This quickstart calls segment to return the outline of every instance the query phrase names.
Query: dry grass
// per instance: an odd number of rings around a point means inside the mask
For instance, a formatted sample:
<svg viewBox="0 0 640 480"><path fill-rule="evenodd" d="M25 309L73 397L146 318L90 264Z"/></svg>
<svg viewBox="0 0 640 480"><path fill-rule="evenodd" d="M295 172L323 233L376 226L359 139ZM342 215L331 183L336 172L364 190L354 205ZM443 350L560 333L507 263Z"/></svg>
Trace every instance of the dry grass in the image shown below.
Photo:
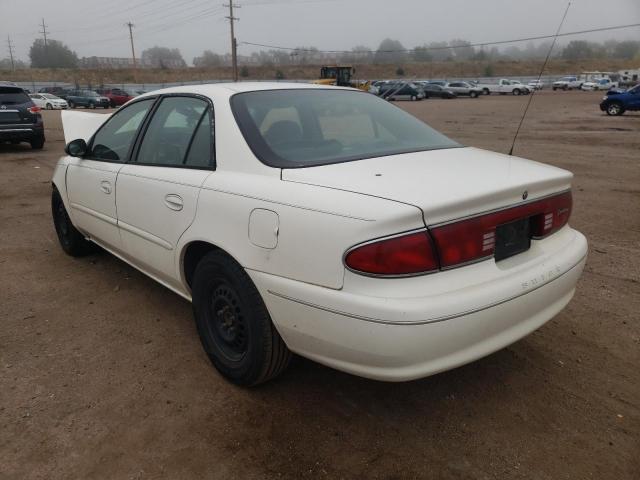
<svg viewBox="0 0 640 480"><path fill-rule="evenodd" d="M131 69L99 69L29 69L13 72L0 70L0 79L19 81L53 81L95 85L114 83L161 83L221 79L231 79L231 67L217 67L219 68L157 69L145 69L135 72ZM355 65L356 73L355 77L365 79L391 78L396 77L396 69L401 65L407 78L431 78L476 77L485 76L486 68L490 63L494 76L532 76L537 75L541 66L541 61L506 61L486 62L475 61L471 62L444 62L412 63L400 65L373 65L369 64ZM550 61L544 73L548 75L573 74L591 70L612 71L628 68L638 68L637 62L608 59L599 59L580 61L557 60ZM320 65L291 65L289 66L247 66L249 75L246 79L265 80L275 79L279 69L287 79L314 79L318 77Z"/></svg>

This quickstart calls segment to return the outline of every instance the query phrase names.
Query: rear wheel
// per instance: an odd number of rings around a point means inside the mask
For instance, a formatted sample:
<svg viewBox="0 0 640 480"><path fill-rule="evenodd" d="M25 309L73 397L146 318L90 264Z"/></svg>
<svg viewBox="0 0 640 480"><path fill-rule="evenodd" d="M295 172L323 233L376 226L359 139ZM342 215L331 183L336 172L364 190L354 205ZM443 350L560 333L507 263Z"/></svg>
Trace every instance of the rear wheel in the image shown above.
<svg viewBox="0 0 640 480"><path fill-rule="evenodd" d="M416 95L412 95L410 99L412 100L410 101L415 101L417 100L417 96Z"/></svg>
<svg viewBox="0 0 640 480"><path fill-rule="evenodd" d="M38 150L42 149L45 143L45 138L46 137L42 136L31 140L30 144L32 148Z"/></svg>
<svg viewBox="0 0 640 480"><path fill-rule="evenodd" d="M606 111L607 115L612 116L618 116L623 114L624 112L624 107L618 102L612 102L606 107Z"/></svg>
<svg viewBox="0 0 640 480"><path fill-rule="evenodd" d="M88 108L93 109L97 108L96 107L95 103L91 102L89 102L88 107Z"/></svg>
<svg viewBox="0 0 640 480"><path fill-rule="evenodd" d="M517 88L515 89L513 89L512 94L517 96L521 95L521 90Z"/></svg>
<svg viewBox="0 0 640 480"><path fill-rule="evenodd" d="M483 91L484 95L490 95L491 93L489 89L488 88L484 88Z"/></svg>
<svg viewBox="0 0 640 480"><path fill-rule="evenodd" d="M225 253L218 251L213 251L205 256L197 265L193 280L193 309L199 335L205 351L213 364L220 373L234 383L246 386L257 385L277 376L286 368L291 357L291 353L275 328L264 303L257 289L243 268Z"/></svg>
<svg viewBox="0 0 640 480"><path fill-rule="evenodd" d="M67 213L63 202L57 189L54 188L52 195L52 215L55 228L61 247L68 255L76 257L82 256L97 250L97 246L85 239L81 233L74 227Z"/></svg>
<svg viewBox="0 0 640 480"><path fill-rule="evenodd" d="M471 98L476 98L478 97L478 93L475 91L471 91L469 95L470 95Z"/></svg>

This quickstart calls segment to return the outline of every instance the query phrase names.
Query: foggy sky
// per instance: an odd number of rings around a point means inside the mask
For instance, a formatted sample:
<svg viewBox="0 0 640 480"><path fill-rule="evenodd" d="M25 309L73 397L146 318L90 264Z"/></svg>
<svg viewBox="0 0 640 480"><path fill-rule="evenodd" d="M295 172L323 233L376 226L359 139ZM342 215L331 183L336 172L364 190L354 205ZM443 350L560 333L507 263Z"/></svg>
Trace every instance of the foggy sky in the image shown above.
<svg viewBox="0 0 640 480"><path fill-rule="evenodd" d="M554 34L566 6L566 0L442 0L246 0L238 2L243 6L235 12L240 19L235 33L239 43L244 41L292 47L315 46L322 50L345 50L357 45L364 45L374 50L385 37L400 40L407 49L434 41L446 41L456 38L466 39L473 43ZM28 51L35 37L42 37L39 24L44 16L49 38L62 41L80 56L101 56L130 57L130 45L126 21L135 23L134 36L137 56L146 48L156 45L179 48L188 64L206 48L218 53L228 53L230 41L228 21L223 17L229 13L219 0L0 0L0 58L7 56L7 36L10 35L18 58L28 62ZM563 28L565 32L623 24L640 23L640 0L573 0ZM561 38L563 44L572 39L599 41L610 39L640 39L640 27L629 29ZM239 54L248 54L261 48L240 45Z"/></svg>

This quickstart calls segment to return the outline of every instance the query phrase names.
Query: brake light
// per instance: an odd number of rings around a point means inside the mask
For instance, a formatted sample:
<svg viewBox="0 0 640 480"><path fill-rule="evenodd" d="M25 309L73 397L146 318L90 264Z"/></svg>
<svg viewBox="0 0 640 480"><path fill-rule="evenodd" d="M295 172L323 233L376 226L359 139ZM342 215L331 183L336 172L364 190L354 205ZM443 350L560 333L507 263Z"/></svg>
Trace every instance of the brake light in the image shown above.
<svg viewBox="0 0 640 480"><path fill-rule="evenodd" d="M431 233L434 240L442 268L448 268L493 256L495 251L495 232L497 226L520 219L530 218L530 230L532 238L542 238L558 230L568 222L572 206L571 191L565 193L511 208L471 218L431 229Z"/></svg>
<svg viewBox="0 0 640 480"><path fill-rule="evenodd" d="M351 269L362 273L387 276L418 274L438 270L438 262L431 239L426 231L403 235L369 243L355 248L348 252L345 258L345 264Z"/></svg>
<svg viewBox="0 0 640 480"><path fill-rule="evenodd" d="M32 106L27 109L30 113L34 114L40 112L41 110L41 108L37 106Z"/></svg>

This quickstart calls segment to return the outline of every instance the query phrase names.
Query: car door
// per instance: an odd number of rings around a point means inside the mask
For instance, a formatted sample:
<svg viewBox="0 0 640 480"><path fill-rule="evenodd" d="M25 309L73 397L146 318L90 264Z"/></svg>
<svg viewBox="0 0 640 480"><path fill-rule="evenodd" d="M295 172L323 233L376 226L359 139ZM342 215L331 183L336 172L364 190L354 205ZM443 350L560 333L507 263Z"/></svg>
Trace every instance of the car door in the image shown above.
<svg viewBox="0 0 640 480"><path fill-rule="evenodd" d="M631 109L638 110L640 109L640 86L637 86L631 89L630 89L628 93L629 97L629 106Z"/></svg>
<svg viewBox="0 0 640 480"><path fill-rule="evenodd" d="M120 251L122 243L117 225L116 204L116 179L119 171L130 155L138 130L154 102L154 97L138 101L117 112L98 130L89 144L87 154L81 158L72 158L68 167L66 177L68 197L71 209L70 214L76 227L105 247L114 251Z"/></svg>
<svg viewBox="0 0 640 480"><path fill-rule="evenodd" d="M181 236L191 224L195 216L200 187L214 169L213 146L213 106L207 98L185 95L170 95L162 97L146 127L142 138L131 161L120 170L117 181L117 200L118 223L125 253L131 262L168 284L179 285L179 273L176 267L176 246Z"/></svg>

